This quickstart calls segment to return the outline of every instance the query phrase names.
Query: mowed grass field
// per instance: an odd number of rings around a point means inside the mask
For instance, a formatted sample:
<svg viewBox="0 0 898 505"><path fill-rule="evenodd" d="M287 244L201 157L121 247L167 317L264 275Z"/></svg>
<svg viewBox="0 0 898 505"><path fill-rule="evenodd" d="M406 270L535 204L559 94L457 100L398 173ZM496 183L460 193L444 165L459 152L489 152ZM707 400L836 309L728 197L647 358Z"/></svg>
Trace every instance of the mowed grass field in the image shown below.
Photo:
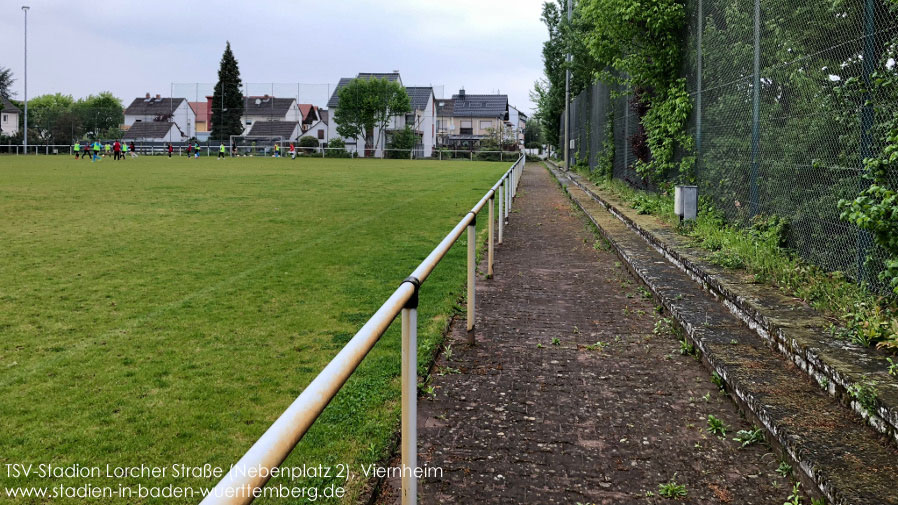
<svg viewBox="0 0 898 505"><path fill-rule="evenodd" d="M97 466L169 466L173 464L230 466L248 449L398 285L511 164L505 163L369 160L239 158L222 160L156 157L92 163L65 157L3 157L0 163L0 488L81 484L210 487L218 480L201 478L69 479L11 478L4 466L12 463ZM398 425L400 342L397 320L289 458L286 466L352 464L355 493L363 482L357 463L380 461ZM462 238L423 286L419 319L422 361L432 353L465 285L465 246ZM197 499L100 500L105 503L197 503ZM84 500L7 499L8 503L80 503ZM310 478L291 484L319 486L344 479Z"/></svg>

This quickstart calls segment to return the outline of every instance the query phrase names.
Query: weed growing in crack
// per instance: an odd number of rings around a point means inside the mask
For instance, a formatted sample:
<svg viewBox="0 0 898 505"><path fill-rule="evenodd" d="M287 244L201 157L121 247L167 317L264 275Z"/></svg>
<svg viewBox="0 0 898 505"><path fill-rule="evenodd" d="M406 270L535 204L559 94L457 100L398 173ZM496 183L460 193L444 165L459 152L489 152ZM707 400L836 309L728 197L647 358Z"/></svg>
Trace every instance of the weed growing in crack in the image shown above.
<svg viewBox="0 0 898 505"><path fill-rule="evenodd" d="M785 461L781 461L781 462L776 470L776 472L784 478L788 477L792 472L792 466Z"/></svg>
<svg viewBox="0 0 898 505"><path fill-rule="evenodd" d="M666 334L671 333L672 321L670 318L662 318L657 321L656 322L653 330L653 334L658 335Z"/></svg>
<svg viewBox="0 0 898 505"><path fill-rule="evenodd" d="M711 382L715 384L718 387L720 391L724 391L726 386L725 382L721 376L715 371L714 373L713 371L711 378Z"/></svg>
<svg viewBox="0 0 898 505"><path fill-rule="evenodd" d="M829 381L828 377L824 376L821 375L816 378L817 381L819 386L824 390L828 390L829 385Z"/></svg>
<svg viewBox="0 0 898 505"><path fill-rule="evenodd" d="M707 430L711 433L722 437L726 437L726 431L728 428L722 420L713 415L709 414L707 420L708 427Z"/></svg>
<svg viewBox="0 0 898 505"><path fill-rule="evenodd" d="M598 341L594 344L592 344L584 346L585 349L590 350L598 350L600 351L605 349L609 344L601 341Z"/></svg>
<svg viewBox="0 0 898 505"><path fill-rule="evenodd" d="M448 344L445 348L444 351L444 355L447 362L452 359L453 353L452 344Z"/></svg>
<svg viewBox="0 0 898 505"><path fill-rule="evenodd" d="M707 393L702 397L705 402L710 402L711 396L711 394L709 393Z"/></svg>
<svg viewBox="0 0 898 505"><path fill-rule="evenodd" d="M676 474L668 483L659 484L659 489L658 493L661 497L668 498L682 498L687 496L687 491L685 486L675 482Z"/></svg>
<svg viewBox="0 0 898 505"><path fill-rule="evenodd" d="M551 342L552 345L556 346L560 346L561 344L561 342L559 338L558 337L554 337Z"/></svg>
<svg viewBox="0 0 898 505"><path fill-rule="evenodd" d="M750 430L739 430L733 440L741 443L741 447L744 448L759 442L763 442L764 439L761 428L754 428Z"/></svg>
<svg viewBox="0 0 898 505"><path fill-rule="evenodd" d="M787 501L782 505L801 505L800 483L797 482L793 484L792 492L787 499Z"/></svg>
<svg viewBox="0 0 898 505"><path fill-rule="evenodd" d="M685 335L680 342L680 353L683 355L694 355L696 351L695 346L689 342Z"/></svg>
<svg viewBox="0 0 898 505"><path fill-rule="evenodd" d="M646 288L641 286L641 287L637 288L639 293L642 298L647 300L651 300L653 295L652 295L651 291Z"/></svg>
<svg viewBox="0 0 898 505"><path fill-rule="evenodd" d="M537 343L537 347L538 349L542 349L544 347L541 343Z"/></svg>
<svg viewBox="0 0 898 505"><path fill-rule="evenodd" d="M870 383L865 384L853 384L847 389L850 396L854 399L870 414L874 414L876 409L876 402L877 392L874 384Z"/></svg>

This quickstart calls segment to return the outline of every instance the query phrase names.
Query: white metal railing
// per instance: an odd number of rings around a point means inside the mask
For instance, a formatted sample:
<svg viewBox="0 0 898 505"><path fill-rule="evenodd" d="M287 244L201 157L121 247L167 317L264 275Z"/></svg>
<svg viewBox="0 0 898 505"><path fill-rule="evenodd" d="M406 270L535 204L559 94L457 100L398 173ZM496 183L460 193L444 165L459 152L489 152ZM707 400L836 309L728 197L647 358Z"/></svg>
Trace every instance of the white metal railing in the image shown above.
<svg viewBox="0 0 898 505"><path fill-rule="evenodd" d="M282 463L393 321L401 312L401 457L403 468L410 468L411 472L402 471L402 505L417 503L417 481L412 475L417 465L417 313L419 288L467 228L468 237L467 260L467 320L468 340L473 343L475 324L476 217L485 205L489 205L488 276L493 275L494 243L494 199L498 197L499 243L525 164L525 156L520 156L514 164L401 284L354 336L219 482L202 501L201 505L243 505L252 502L270 478L271 470Z"/></svg>
<svg viewBox="0 0 898 505"><path fill-rule="evenodd" d="M497 161L511 160L521 155L521 151L497 150L478 150L450 149L434 146L430 159L465 159L474 161L483 156L490 155ZM25 146L14 144L0 144L0 154L10 154L21 155L25 154L46 155L74 155L73 144L29 144L26 154ZM328 152L344 152L349 156L355 156L358 150L354 145L343 148L302 147L295 144L298 155L307 157L311 156L326 157ZM135 154L142 155L168 156L168 142L135 142ZM270 156L274 154L273 145L238 145L237 150L238 155ZM413 149L379 149L380 156L369 156L383 159L387 153L394 152L402 153L402 158L419 159L423 158L423 148L417 147ZM218 156L219 144L204 142L199 144L202 156ZM182 156L188 152L188 144L184 142L172 142L173 155ZM290 157L289 148L290 141L281 143L280 157L285 158ZM227 143L227 156L232 156L230 147ZM82 148L88 153L89 146L85 144ZM101 150L100 154L108 154L105 150Z"/></svg>

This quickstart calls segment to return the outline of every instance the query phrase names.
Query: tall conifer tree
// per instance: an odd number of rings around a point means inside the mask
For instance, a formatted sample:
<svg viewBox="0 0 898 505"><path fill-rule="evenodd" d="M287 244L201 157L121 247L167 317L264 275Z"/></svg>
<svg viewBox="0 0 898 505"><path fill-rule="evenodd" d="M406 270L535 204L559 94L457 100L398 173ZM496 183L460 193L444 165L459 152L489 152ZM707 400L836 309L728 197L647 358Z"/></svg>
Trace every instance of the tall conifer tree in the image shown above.
<svg viewBox="0 0 898 505"><path fill-rule="evenodd" d="M241 118L244 111L244 97L241 89L242 85L238 64L231 49L230 43L228 41L221 60L218 75L218 81L215 87L211 106L212 112L212 121L211 139L227 141L231 135L240 135L243 130Z"/></svg>

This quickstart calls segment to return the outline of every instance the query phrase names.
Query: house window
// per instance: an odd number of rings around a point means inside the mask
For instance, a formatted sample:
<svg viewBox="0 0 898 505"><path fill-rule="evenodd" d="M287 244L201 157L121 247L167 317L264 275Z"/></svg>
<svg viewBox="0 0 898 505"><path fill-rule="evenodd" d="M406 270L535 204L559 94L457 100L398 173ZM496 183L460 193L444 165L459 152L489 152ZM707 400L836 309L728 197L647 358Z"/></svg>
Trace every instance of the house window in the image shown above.
<svg viewBox="0 0 898 505"><path fill-rule="evenodd" d="M247 120L246 123L247 127L248 126L252 125L252 121L251 120Z"/></svg>
<svg viewBox="0 0 898 505"><path fill-rule="evenodd" d="M8 116L9 115L5 114L3 116L3 122L6 123L8 122Z"/></svg>
<svg viewBox="0 0 898 505"><path fill-rule="evenodd" d="M469 120L465 121L461 121L460 124L460 134L469 134L467 135L473 134L473 129L472 124L473 122Z"/></svg>
<svg viewBox="0 0 898 505"><path fill-rule="evenodd" d="M480 128L481 130L485 130L491 128L493 124L492 121L480 121Z"/></svg>
<svg viewBox="0 0 898 505"><path fill-rule="evenodd" d="M320 129L319 129L317 133L318 133L318 138L319 140L323 140L324 138L324 130Z"/></svg>

